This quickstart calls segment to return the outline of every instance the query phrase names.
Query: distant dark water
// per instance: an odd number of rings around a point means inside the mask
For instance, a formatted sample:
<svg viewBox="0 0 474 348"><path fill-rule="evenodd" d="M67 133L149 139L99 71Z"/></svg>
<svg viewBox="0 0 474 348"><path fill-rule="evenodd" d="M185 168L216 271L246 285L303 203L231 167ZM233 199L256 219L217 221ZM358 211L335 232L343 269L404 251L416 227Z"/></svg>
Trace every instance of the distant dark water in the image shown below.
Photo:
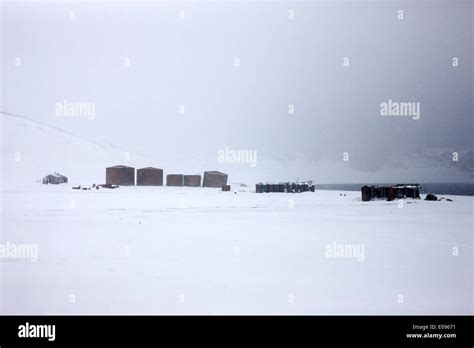
<svg viewBox="0 0 474 348"><path fill-rule="evenodd" d="M454 195L459 195L474 196L474 183L427 183L425 184L420 184L422 189L421 192L426 194L429 193L439 194ZM316 190L332 190L359 191L361 187L365 185L365 184L316 184ZM366 184L368 185L392 185L396 183L378 183L376 184Z"/></svg>

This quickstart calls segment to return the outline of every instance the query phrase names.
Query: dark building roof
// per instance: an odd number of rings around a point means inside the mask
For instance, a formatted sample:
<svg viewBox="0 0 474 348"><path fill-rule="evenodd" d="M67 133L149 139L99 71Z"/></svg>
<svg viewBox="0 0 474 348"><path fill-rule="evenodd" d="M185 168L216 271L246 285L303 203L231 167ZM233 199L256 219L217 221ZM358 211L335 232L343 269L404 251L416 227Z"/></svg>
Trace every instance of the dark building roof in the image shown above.
<svg viewBox="0 0 474 348"><path fill-rule="evenodd" d="M138 169L139 170L162 170L164 169L153 167L146 167Z"/></svg>
<svg viewBox="0 0 474 348"><path fill-rule="evenodd" d="M131 167L123 165L115 165L117 166L106 167L109 168L118 168L116 169L125 168L132 168L133 170L133 167Z"/></svg>
<svg viewBox="0 0 474 348"><path fill-rule="evenodd" d="M203 172L206 173L214 175L227 175L227 174L217 171L207 171Z"/></svg>

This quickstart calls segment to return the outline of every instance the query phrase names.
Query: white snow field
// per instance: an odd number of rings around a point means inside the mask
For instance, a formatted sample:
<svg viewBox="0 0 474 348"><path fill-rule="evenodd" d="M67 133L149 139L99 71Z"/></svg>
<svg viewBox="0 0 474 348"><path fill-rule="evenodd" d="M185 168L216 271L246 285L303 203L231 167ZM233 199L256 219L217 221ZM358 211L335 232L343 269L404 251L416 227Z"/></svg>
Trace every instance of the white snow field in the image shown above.
<svg viewBox="0 0 474 348"><path fill-rule="evenodd" d="M38 260L34 262L27 258L0 257L0 313L8 314L465 314L473 312L473 196L444 196L454 201L431 202L420 200L361 202L359 192L320 191L297 194L258 194L250 192L254 187L250 186L243 192L234 183L232 192L221 192L217 189L154 187L125 187L85 191L71 189L76 184L104 183L105 166L123 164L123 150L110 146L102 146L44 125L17 118L5 118L3 124L1 202L1 246L33 245L38 247ZM35 182L55 169L69 177L70 184L45 185ZM130 165L135 167L156 165L170 172L169 166L133 156Z"/></svg>
<svg viewBox="0 0 474 348"><path fill-rule="evenodd" d="M472 197L452 196L453 202L405 201L401 209L398 202L361 202L358 192L345 192L346 197L335 191L295 194L220 193L218 189L154 187L121 187L115 190L77 191L65 185L38 185L27 188L6 189L3 193L2 240L12 243L38 245L38 261L11 259L2 261L2 314L71 314L84 313L183 314L458 314L472 313L472 218ZM334 243L364 246L362 257L328 258L326 246Z"/></svg>

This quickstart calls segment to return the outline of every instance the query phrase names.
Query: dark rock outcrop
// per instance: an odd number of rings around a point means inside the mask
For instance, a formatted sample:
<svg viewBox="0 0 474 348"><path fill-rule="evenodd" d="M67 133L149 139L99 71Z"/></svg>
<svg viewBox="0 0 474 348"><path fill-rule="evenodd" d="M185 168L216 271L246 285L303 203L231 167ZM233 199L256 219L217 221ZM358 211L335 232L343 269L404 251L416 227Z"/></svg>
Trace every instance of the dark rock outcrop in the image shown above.
<svg viewBox="0 0 474 348"><path fill-rule="evenodd" d="M436 195L432 194L427 194L426 198L425 199L425 200L430 201L437 201L438 199Z"/></svg>

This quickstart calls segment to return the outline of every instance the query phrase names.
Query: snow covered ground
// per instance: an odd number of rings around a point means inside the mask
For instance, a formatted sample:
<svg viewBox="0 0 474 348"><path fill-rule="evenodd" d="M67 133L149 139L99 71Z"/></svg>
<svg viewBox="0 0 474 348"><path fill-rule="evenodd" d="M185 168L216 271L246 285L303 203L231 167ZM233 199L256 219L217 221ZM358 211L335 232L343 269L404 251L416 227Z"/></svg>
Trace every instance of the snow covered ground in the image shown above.
<svg viewBox="0 0 474 348"><path fill-rule="evenodd" d="M8 247L30 246L38 248L37 261L32 263L31 258L0 257L0 314L154 313L357 314L424 314L473 313L473 197L451 196L453 201L430 202L419 200L399 202L361 202L359 192L321 191L298 194L258 194L250 192L255 186L250 186L244 190L233 183L242 167L219 167L213 162L184 168L171 162L155 161L132 154L128 163L123 161L127 152L119 147L91 141L58 128L21 118L4 116L1 123L3 127L2 152L0 255ZM121 187L115 190L80 191L70 188L76 184L103 183L106 165L126 164L136 167L153 165L165 169L165 175L176 169L188 173L218 169L228 172L234 192L221 193L219 189L154 187ZM69 177L70 184L45 185L35 182L55 169Z"/></svg>
<svg viewBox="0 0 474 348"><path fill-rule="evenodd" d="M403 205L398 202L361 202L358 192L321 191L298 194L258 194L250 192L221 192L217 189L154 187L121 187L115 190L83 191L72 190L70 184L3 187L2 242L38 245L38 261L24 259L5 259L1 261L1 314L75 314L79 313L190 314L434 314L473 313L473 197L451 196L453 201L430 202L419 200L405 200ZM352 247L357 254L337 254L339 247Z"/></svg>

